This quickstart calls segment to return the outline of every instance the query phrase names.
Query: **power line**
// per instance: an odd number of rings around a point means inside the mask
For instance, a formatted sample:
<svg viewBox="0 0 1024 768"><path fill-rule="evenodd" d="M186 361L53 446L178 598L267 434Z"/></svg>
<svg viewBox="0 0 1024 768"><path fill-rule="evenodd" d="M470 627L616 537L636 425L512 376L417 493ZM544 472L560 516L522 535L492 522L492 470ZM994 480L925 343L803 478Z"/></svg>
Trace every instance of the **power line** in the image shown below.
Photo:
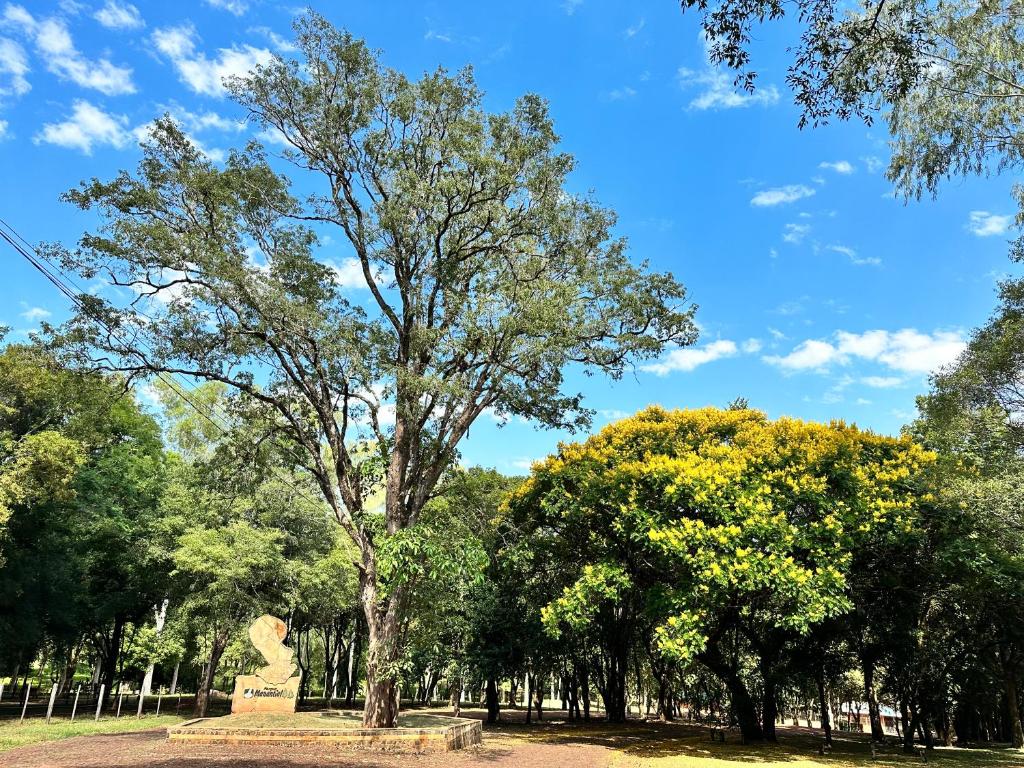
<svg viewBox="0 0 1024 768"><path fill-rule="evenodd" d="M86 292L70 278L57 266L40 253L5 220L0 216L0 237L24 258L80 310L86 307L79 296ZM179 384L174 374L155 370L144 354L134 347L138 346L152 354L153 350L145 341L142 331L138 331L138 340L135 346L129 344L103 321L93 318L94 322L102 328L132 355L136 356L147 370L166 384L171 390L224 436L228 436L229 428L217 421L200 407L186 392L192 390L185 379ZM296 486L278 470L274 468L280 480L304 499L315 504L320 503L306 494L304 490ZM228 423L229 415L214 402L210 407L222 411L221 418ZM136 308L133 312L152 321L151 317ZM77 294L69 285L77 289Z"/></svg>

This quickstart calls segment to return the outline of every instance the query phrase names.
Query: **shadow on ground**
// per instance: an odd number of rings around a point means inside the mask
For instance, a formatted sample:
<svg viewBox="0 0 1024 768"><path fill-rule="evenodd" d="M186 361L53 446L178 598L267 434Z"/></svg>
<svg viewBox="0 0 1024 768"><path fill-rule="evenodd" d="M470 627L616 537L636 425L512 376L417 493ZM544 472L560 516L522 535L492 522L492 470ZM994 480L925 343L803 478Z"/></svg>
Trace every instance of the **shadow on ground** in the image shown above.
<svg viewBox="0 0 1024 768"><path fill-rule="evenodd" d="M326 765L348 768L466 768L477 765L514 768L725 768L746 764L800 768L894 768L925 764L921 756L903 756L895 745L884 747L873 761L869 742L858 735L838 734L833 752L824 758L818 754L822 739L817 732L800 728L781 729L778 745L743 745L736 734L729 734L725 743L711 742L708 729L684 724L647 723L638 721L621 724L567 722L559 713L549 714L542 723L524 724L524 712L503 712L503 722L486 728L484 746L459 752L419 755L359 751L347 746L324 744L294 745L204 745L168 742L162 730L80 737L30 746L0 754L0 765L22 768L206 768L321 768ZM937 749L927 757L930 763L956 768L1024 768L1024 753L1007 749ZM463 716L483 718L481 711L469 710Z"/></svg>

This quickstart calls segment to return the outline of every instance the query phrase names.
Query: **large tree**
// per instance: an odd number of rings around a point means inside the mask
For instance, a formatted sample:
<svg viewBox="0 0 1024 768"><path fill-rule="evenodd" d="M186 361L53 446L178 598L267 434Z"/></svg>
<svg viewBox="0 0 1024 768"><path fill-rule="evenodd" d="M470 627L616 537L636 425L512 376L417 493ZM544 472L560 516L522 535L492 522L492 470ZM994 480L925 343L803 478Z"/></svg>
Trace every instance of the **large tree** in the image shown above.
<svg viewBox="0 0 1024 768"><path fill-rule="evenodd" d="M301 62L277 59L228 85L255 123L284 142L285 176L258 143L232 153L222 168L207 160L168 119L157 122L136 175L124 172L111 182L93 181L66 195L74 204L103 212L107 226L60 255L73 270L134 289L135 301L88 297L70 332L94 363L133 375L172 372L226 384L249 416L290 439L294 462L312 474L323 497L357 548L361 600L369 631L365 725L393 726L397 715L396 675L407 586L382 579L381 544L415 524L472 423L484 412L525 417L547 427L575 428L589 422L579 394L565 391L563 373L569 365L618 376L636 359L659 355L667 344L690 344L696 335L683 288L670 274L655 274L629 260L612 212L567 190L573 159L561 151L544 100L524 95L507 113L487 114L471 72L434 71L415 81L382 65L366 45L312 13L295 23ZM352 302L337 277L360 279L370 302ZM322 254L329 233L345 245ZM383 505L366 503L381 484Z"/></svg>
<svg viewBox="0 0 1024 768"><path fill-rule="evenodd" d="M534 466L533 476L511 497L510 508L518 517L532 521L547 541L559 540L557 551L568 583L543 611L549 629L600 627L608 677L606 703L610 719L625 719L625 675L630 648L643 626L662 656L683 663L697 660L718 675L729 688L733 709L746 739L774 738L775 705L783 652L788 644L829 618L842 615L852 608L848 581L855 552L869 541L905 536L917 524L917 477L932 457L909 440L878 436L838 422L823 425L788 419L770 421L760 412L746 409L674 411L653 407L607 427L581 444L563 444L557 454ZM749 686L725 642L739 634L757 660L763 690L760 724Z"/></svg>

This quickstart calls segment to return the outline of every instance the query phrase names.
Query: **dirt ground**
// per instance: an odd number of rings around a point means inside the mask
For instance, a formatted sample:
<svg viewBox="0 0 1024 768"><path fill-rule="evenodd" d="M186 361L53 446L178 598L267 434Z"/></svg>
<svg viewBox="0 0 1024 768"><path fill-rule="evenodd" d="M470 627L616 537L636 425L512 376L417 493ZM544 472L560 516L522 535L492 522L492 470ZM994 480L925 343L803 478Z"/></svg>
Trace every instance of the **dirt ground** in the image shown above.
<svg viewBox="0 0 1024 768"><path fill-rule="evenodd" d="M362 751L343 745L321 744L283 745L207 745L168 741L164 728L130 733L84 736L26 746L0 754L0 767L35 768L206 768L322 768L326 766L360 768L739 768L739 764L760 764L760 768L914 768L923 763L922 756L905 757L891 744L884 754L872 755L869 742L862 735L840 737L831 756L819 757L820 734L804 729L782 729L779 745L744 746L733 733L726 744L711 742L707 729L683 724L664 725L634 721L624 725L565 723L556 712L541 725L524 726L521 712L503 712L504 724L485 728L484 745L456 752L424 754ZM949 768L1024 768L1024 753L1000 748L971 750L937 750L930 760ZM475 710L464 716L483 716Z"/></svg>
<svg viewBox="0 0 1024 768"><path fill-rule="evenodd" d="M485 732L485 745L457 752L421 754L362 751L343 745L317 744L267 745L210 745L169 742L164 728L133 733L84 736L24 747L0 754L0 767L23 768L100 768L128 766L135 768L269 768L322 768L329 765L350 768L468 768L481 765L496 768L554 768L561 765L576 768L597 768L608 764L609 750L602 746L569 741L565 743L533 742L516 733L514 725L512 733L503 729ZM561 723L551 723L552 728L568 727ZM511 720L518 713L509 713Z"/></svg>

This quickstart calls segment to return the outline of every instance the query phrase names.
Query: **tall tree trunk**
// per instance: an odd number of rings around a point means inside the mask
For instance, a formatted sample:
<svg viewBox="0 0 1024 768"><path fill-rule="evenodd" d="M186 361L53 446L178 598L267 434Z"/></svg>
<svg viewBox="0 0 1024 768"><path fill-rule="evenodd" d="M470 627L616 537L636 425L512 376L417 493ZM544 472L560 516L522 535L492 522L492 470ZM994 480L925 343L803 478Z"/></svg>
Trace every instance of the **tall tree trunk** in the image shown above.
<svg viewBox="0 0 1024 768"><path fill-rule="evenodd" d="M461 713L461 698L463 683L461 674L450 682L450 704L452 708L454 717L460 717Z"/></svg>
<svg viewBox="0 0 1024 768"><path fill-rule="evenodd" d="M500 712L500 704L496 679L492 676L489 676L486 683L486 697L487 723L492 724L497 722Z"/></svg>
<svg viewBox="0 0 1024 768"><path fill-rule="evenodd" d="M914 754L914 736L919 726L919 716L917 710L913 708L910 711L909 723L905 719L905 724L903 738L903 752L907 754Z"/></svg>
<svg viewBox="0 0 1024 768"><path fill-rule="evenodd" d="M763 741L764 735L753 700L737 670L725 661L717 647L709 646L705 651L698 655L698 659L724 682L730 694L731 710L740 728L744 742Z"/></svg>
<svg viewBox="0 0 1024 768"><path fill-rule="evenodd" d="M525 721L528 726L531 722L531 718L533 704L531 696L535 686L534 676L527 671L524 682L524 703L526 707L526 714Z"/></svg>
<svg viewBox="0 0 1024 768"><path fill-rule="evenodd" d="M104 692L102 708L105 710L112 694L113 685L117 671L117 664L123 637L124 621L122 616L116 615L106 655L103 660L100 682L104 685Z"/></svg>
<svg viewBox="0 0 1024 768"><path fill-rule="evenodd" d="M177 660L175 664L170 685L169 691L170 695L174 695L176 693L178 677L181 660Z"/></svg>
<svg viewBox="0 0 1024 768"><path fill-rule="evenodd" d="M538 722L542 721L543 715L543 709L544 687L539 675L536 677L535 694L535 708Z"/></svg>
<svg viewBox="0 0 1024 768"><path fill-rule="evenodd" d="M817 684L818 698L821 715L821 724L824 734L824 741L828 746L832 746L832 736L830 712L826 694L825 683L825 677L823 669L819 667L817 678Z"/></svg>
<svg viewBox="0 0 1024 768"><path fill-rule="evenodd" d="M397 669L400 658L400 632L398 610L403 600L405 590L400 586L395 588L384 606L378 602L376 581L373 572L364 569L360 574L362 601L368 628L368 638L366 668L366 698L363 716L363 728L390 728L396 726L399 711Z"/></svg>
<svg viewBox="0 0 1024 768"><path fill-rule="evenodd" d="M1005 699L1010 731L1010 739L1013 747L1017 749L1024 748L1024 733L1020 713L1016 677L1011 667L1007 666L1004 669Z"/></svg>
<svg viewBox="0 0 1024 768"><path fill-rule="evenodd" d="M168 605L168 600L165 599L154 611L155 619L155 632L158 640L162 632L165 624ZM144 698L151 694L152 685L155 669L155 663L151 662L148 666L140 691L140 695Z"/></svg>
<svg viewBox="0 0 1024 768"><path fill-rule="evenodd" d="M362 634L360 630L359 622L357 621L352 639L349 646L349 655L347 672L345 705L350 708L354 706L358 681L358 667L362 652Z"/></svg>
<svg viewBox="0 0 1024 768"><path fill-rule="evenodd" d="M873 742L884 742L884 731L882 727L879 706L874 686L875 659L871 654L864 653L861 660L864 683L864 694L868 707L871 734Z"/></svg>
<svg viewBox="0 0 1024 768"><path fill-rule="evenodd" d="M194 710L194 717L206 717L209 710L210 693L218 665L227 644L228 634L225 630L220 630L214 636L211 652L202 681L195 695Z"/></svg>

